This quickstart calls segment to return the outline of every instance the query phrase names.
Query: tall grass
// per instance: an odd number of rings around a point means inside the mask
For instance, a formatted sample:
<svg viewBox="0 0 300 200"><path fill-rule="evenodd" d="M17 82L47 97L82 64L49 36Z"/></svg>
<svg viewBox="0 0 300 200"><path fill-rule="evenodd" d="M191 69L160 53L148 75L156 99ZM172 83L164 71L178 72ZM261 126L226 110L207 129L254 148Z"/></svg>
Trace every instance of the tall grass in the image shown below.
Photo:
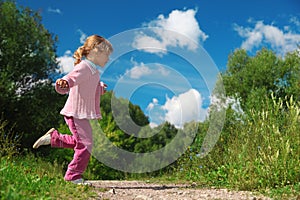
<svg viewBox="0 0 300 200"><path fill-rule="evenodd" d="M276 99L273 97L271 101L264 104L264 109L257 111L253 109L246 115L233 121L233 118L228 119L218 142L208 156L201 158L197 152L200 147L194 144L189 152L178 161L179 168L176 168L177 178L196 181L204 184L232 188L240 190L261 191L286 191L290 187L289 194L294 195L299 194L300 183L300 120L299 116L300 110L299 103L294 101L293 98L287 99ZM280 189L285 188L285 190Z"/></svg>
<svg viewBox="0 0 300 200"><path fill-rule="evenodd" d="M250 115L239 128L241 129L235 129L233 135L236 137L231 137L228 146L228 152L224 157L227 162L224 165L227 171L228 177L228 183L242 189L255 189L281 187L290 184L294 184L299 182L300 174L299 170L300 136L299 132L300 128L299 113L300 111L298 106L291 97L285 106L282 99L276 100L274 98L272 104L263 110L259 111L251 110Z"/></svg>
<svg viewBox="0 0 300 200"><path fill-rule="evenodd" d="M4 120L1 117L0 122L0 157L4 157L11 158L15 155L19 153L19 149L20 144L19 144L21 137L16 135L12 132L12 127L10 130L8 127L8 121Z"/></svg>

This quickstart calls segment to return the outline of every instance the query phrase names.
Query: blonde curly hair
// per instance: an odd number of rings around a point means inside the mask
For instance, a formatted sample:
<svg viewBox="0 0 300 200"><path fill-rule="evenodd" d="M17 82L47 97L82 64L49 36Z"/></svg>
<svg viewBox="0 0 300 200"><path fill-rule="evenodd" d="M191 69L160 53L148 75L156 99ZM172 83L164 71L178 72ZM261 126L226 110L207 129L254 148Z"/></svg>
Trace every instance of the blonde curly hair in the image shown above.
<svg viewBox="0 0 300 200"><path fill-rule="evenodd" d="M74 52L73 56L75 59L74 65L76 65L80 63L83 57L86 57L92 49L93 49L97 46L100 50L110 53L113 51L113 48L110 42L101 36L97 35L92 35L88 37L87 38L83 46L81 46Z"/></svg>

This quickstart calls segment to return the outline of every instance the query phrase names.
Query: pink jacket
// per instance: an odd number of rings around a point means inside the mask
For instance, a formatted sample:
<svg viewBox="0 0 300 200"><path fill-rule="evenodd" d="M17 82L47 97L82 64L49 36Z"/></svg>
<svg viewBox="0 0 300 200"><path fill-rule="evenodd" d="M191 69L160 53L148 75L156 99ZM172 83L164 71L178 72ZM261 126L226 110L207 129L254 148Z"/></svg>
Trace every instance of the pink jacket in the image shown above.
<svg viewBox="0 0 300 200"><path fill-rule="evenodd" d="M57 92L61 94L65 94L69 93L68 98L63 108L60 113L61 114L67 116L71 116L75 118L82 119L97 119L101 118L100 107L100 97L104 92L104 84L100 80L100 75L99 71L92 67L87 61L84 60L77 64L72 71L62 78L67 81L69 85L69 89L62 89L56 84L55 88Z"/></svg>

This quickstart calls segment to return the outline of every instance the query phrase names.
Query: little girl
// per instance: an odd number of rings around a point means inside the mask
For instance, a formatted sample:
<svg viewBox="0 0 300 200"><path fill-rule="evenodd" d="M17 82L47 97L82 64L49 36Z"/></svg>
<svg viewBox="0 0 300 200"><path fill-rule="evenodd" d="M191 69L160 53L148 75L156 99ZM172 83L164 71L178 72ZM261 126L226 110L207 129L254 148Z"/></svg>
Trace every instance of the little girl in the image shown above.
<svg viewBox="0 0 300 200"><path fill-rule="evenodd" d="M61 94L65 94L69 93L69 95L65 105L61 111L60 114L64 115L65 120L72 134L73 135L61 134L56 130L52 128L43 136L37 140L33 146L33 148L37 148L42 145L47 145L51 144L51 147L64 148L70 148L74 149L74 155L73 159L68 166L64 179L76 184L85 184L82 175L88 164L90 157L93 143L91 126L89 122L90 119L97 119L101 118L100 107L100 97L105 91L105 85L100 80L100 74L97 69L97 65L104 67L109 59L109 57L113 50L111 43L103 37L96 35L92 35L87 38L83 46L79 47L76 51L73 56L75 59L75 66L72 71L62 78L57 80L55 87L56 91Z"/></svg>

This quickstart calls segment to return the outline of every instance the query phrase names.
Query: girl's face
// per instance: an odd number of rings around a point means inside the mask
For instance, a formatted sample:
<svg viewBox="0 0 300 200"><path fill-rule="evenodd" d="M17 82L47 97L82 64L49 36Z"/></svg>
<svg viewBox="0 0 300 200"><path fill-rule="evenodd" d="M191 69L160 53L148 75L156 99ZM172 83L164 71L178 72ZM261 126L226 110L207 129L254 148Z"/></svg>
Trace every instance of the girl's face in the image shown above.
<svg viewBox="0 0 300 200"><path fill-rule="evenodd" d="M89 53L87 58L93 62L97 65L102 66L100 67L104 67L109 60L110 53L102 50L96 46L93 50Z"/></svg>
<svg viewBox="0 0 300 200"><path fill-rule="evenodd" d="M100 65L98 66L104 67L109 60L110 53L103 51L98 51L97 55L95 59L95 64Z"/></svg>

